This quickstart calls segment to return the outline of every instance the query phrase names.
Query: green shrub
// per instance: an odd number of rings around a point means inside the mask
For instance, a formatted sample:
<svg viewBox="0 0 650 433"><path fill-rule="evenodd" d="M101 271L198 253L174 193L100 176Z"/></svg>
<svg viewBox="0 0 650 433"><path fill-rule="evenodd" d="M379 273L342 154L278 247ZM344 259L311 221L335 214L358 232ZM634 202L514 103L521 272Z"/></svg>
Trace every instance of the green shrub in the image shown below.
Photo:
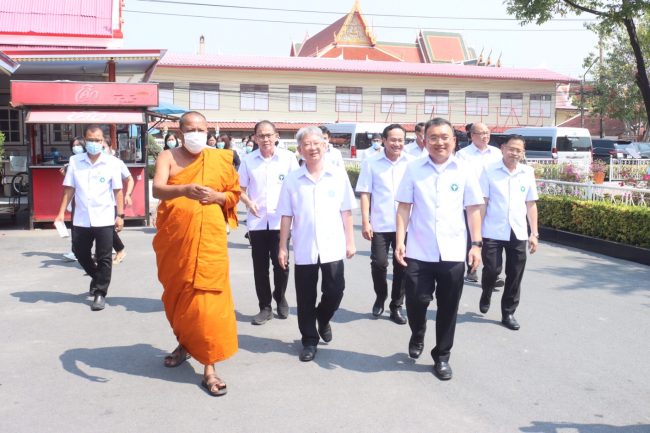
<svg viewBox="0 0 650 433"><path fill-rule="evenodd" d="M597 201L586 201L564 196L541 196L538 202L539 221L540 225L571 232L639 247L650 248L650 208Z"/></svg>
<svg viewBox="0 0 650 433"><path fill-rule="evenodd" d="M346 167L346 169L353 191L356 187L356 186L360 171L360 168L356 167Z"/></svg>

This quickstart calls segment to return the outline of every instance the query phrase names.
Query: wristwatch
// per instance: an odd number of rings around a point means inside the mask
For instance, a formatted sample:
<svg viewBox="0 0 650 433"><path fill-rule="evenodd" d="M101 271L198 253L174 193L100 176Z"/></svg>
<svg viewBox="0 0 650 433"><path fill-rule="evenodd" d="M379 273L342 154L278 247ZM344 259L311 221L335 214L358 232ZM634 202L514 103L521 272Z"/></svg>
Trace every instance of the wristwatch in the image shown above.
<svg viewBox="0 0 650 433"><path fill-rule="evenodd" d="M126 218L125 217L125 214L118 214L117 216L121 218L122 219Z"/></svg>
<svg viewBox="0 0 650 433"><path fill-rule="evenodd" d="M472 241L471 244L471 246L476 246L480 248L482 248L483 244L483 242L481 241Z"/></svg>

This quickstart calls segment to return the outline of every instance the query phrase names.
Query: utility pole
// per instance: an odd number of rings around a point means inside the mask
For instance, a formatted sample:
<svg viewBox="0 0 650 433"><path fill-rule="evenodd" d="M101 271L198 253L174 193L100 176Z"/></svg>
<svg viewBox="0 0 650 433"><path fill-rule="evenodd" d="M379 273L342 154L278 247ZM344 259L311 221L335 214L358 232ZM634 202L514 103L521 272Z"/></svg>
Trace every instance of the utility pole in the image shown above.
<svg viewBox="0 0 650 433"><path fill-rule="evenodd" d="M602 80L603 55L602 34L599 38L599 79L598 77L599 84L602 84L601 80ZM604 138L604 132L603 109L603 105L601 102L600 107L600 116L599 123L600 135L599 133L600 138Z"/></svg>

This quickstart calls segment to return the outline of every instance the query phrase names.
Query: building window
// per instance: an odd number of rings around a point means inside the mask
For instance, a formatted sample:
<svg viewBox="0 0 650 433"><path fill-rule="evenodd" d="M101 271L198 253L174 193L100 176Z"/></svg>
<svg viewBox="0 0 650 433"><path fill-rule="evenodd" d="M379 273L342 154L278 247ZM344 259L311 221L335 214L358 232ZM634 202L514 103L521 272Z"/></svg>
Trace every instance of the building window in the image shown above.
<svg viewBox="0 0 650 433"><path fill-rule="evenodd" d="M406 89L388 88L381 88L381 113L407 113L406 100Z"/></svg>
<svg viewBox="0 0 650 433"><path fill-rule="evenodd" d="M432 113L440 115L449 115L449 91L445 90L430 90L425 90L424 103L424 114L430 114Z"/></svg>
<svg viewBox="0 0 650 433"><path fill-rule="evenodd" d="M488 115L489 109L489 96L488 92L483 92L468 91L466 94L466 115L480 115L484 116Z"/></svg>
<svg viewBox="0 0 650 433"><path fill-rule="evenodd" d="M337 112L362 112L362 87L336 87L335 106Z"/></svg>
<svg viewBox="0 0 650 433"><path fill-rule="evenodd" d="M190 109L213 110L219 110L219 84L201 83L190 83Z"/></svg>
<svg viewBox="0 0 650 433"><path fill-rule="evenodd" d="M530 110L530 117L551 117L552 112L551 108L552 96L549 94L531 94L530 97L529 112Z"/></svg>
<svg viewBox="0 0 650 433"><path fill-rule="evenodd" d="M243 111L268 111L269 93L269 85L245 84L240 84L240 109Z"/></svg>
<svg viewBox="0 0 650 433"><path fill-rule="evenodd" d="M9 108L0 108L0 130L5 134L5 144L21 144L20 135L20 112L21 111Z"/></svg>
<svg viewBox="0 0 650 433"><path fill-rule="evenodd" d="M316 111L316 86L307 86L289 85L289 111L297 111L312 112Z"/></svg>
<svg viewBox="0 0 650 433"><path fill-rule="evenodd" d="M502 116L509 116L513 115L518 116L523 116L523 93L501 93L500 114Z"/></svg>
<svg viewBox="0 0 650 433"><path fill-rule="evenodd" d="M160 105L164 104L168 104L173 105L174 101L174 83L158 83L159 99L159 103Z"/></svg>

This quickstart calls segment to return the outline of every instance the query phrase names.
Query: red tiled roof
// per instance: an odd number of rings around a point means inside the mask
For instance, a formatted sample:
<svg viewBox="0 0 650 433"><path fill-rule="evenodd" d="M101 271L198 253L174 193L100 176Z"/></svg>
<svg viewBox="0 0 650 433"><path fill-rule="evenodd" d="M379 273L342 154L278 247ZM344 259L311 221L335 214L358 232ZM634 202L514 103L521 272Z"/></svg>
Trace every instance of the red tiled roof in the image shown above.
<svg viewBox="0 0 650 433"><path fill-rule="evenodd" d="M419 49L416 44L412 44L411 46L403 44L392 44L389 42L378 42L376 47L394 55L398 58L402 60L407 62L422 63L423 61L420 55Z"/></svg>
<svg viewBox="0 0 650 433"><path fill-rule="evenodd" d="M465 55L461 39L457 36L449 35L425 35L426 43L428 44L433 55L433 61L460 61L465 60Z"/></svg>
<svg viewBox="0 0 650 433"><path fill-rule="evenodd" d="M345 15L318 33L304 41L297 55L304 57L317 55L317 52L319 52L330 45L334 42L334 37L344 23L348 15Z"/></svg>
<svg viewBox="0 0 650 433"><path fill-rule="evenodd" d="M347 60L362 60L385 61L395 61L399 60L396 55L371 47L357 47L343 46L341 47L334 47L321 57L324 58L341 58Z"/></svg>
<svg viewBox="0 0 650 433"><path fill-rule="evenodd" d="M56 0L0 0L0 34L51 35L58 35L104 37L109 37L113 36L112 25L113 0L68 0L64 1Z"/></svg>
<svg viewBox="0 0 650 433"><path fill-rule="evenodd" d="M517 80L560 83L579 82L578 79L544 69L502 67L498 68L455 64L425 64L391 61L367 61L304 57L268 57L180 54L167 52L158 64L157 68L168 67L226 69L275 70L294 71L312 71L329 72L390 74L412 76L426 76L477 79Z"/></svg>

